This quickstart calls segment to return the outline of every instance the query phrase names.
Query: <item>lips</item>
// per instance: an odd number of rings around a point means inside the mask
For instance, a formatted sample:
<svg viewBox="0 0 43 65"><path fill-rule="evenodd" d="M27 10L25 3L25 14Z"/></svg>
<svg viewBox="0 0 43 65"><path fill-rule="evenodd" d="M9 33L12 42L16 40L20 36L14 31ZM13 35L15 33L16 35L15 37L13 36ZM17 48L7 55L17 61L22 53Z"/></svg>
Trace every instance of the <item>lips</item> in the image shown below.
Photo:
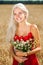
<svg viewBox="0 0 43 65"><path fill-rule="evenodd" d="M22 19L22 18L20 16L15 19L20 20Z"/></svg>
<svg viewBox="0 0 43 65"><path fill-rule="evenodd" d="M21 20L19 17L18 20Z"/></svg>

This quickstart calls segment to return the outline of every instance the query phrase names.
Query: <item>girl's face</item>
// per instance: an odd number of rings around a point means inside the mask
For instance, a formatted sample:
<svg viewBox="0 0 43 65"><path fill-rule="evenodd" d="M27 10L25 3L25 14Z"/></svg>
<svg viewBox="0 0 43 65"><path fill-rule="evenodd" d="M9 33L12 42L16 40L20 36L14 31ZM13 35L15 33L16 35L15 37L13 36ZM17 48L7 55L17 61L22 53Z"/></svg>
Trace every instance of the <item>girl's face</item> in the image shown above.
<svg viewBox="0 0 43 65"><path fill-rule="evenodd" d="M20 22L24 21L25 19L25 12L20 9L21 8L16 7L13 12L14 16L14 20L19 23Z"/></svg>

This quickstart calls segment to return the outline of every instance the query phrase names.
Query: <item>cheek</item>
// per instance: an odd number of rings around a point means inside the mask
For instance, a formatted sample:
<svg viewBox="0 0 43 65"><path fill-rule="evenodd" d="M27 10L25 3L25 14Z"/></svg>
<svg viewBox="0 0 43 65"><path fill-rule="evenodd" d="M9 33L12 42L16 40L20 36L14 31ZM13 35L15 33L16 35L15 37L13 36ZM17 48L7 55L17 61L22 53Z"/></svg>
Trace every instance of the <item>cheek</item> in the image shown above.
<svg viewBox="0 0 43 65"><path fill-rule="evenodd" d="M21 18L25 18L25 15L23 14L22 13Z"/></svg>

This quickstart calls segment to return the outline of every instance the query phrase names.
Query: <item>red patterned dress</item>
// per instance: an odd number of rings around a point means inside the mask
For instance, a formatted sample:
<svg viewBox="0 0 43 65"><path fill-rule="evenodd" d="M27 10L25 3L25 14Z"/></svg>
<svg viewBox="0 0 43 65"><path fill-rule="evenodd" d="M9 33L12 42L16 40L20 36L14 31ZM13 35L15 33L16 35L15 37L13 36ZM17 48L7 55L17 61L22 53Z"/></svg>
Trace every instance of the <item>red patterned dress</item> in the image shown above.
<svg viewBox="0 0 43 65"><path fill-rule="evenodd" d="M39 65L38 60L35 54L32 54L26 57L28 57L28 60L24 61L24 65ZM16 35L14 36L14 40L18 40L17 39L20 41L22 39L25 41L31 38L34 38L31 32L29 33L27 34L29 35L24 36L20 36ZM18 63L15 59L14 57L13 61L13 65L18 65Z"/></svg>

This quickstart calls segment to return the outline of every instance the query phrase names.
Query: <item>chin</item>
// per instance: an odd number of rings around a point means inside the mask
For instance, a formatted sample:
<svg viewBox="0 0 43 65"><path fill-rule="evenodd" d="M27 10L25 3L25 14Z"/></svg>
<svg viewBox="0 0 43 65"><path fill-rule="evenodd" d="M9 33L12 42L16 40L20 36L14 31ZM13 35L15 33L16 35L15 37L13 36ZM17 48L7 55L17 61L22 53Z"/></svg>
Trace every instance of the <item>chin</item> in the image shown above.
<svg viewBox="0 0 43 65"><path fill-rule="evenodd" d="M23 22L21 21L17 21L17 23Z"/></svg>

